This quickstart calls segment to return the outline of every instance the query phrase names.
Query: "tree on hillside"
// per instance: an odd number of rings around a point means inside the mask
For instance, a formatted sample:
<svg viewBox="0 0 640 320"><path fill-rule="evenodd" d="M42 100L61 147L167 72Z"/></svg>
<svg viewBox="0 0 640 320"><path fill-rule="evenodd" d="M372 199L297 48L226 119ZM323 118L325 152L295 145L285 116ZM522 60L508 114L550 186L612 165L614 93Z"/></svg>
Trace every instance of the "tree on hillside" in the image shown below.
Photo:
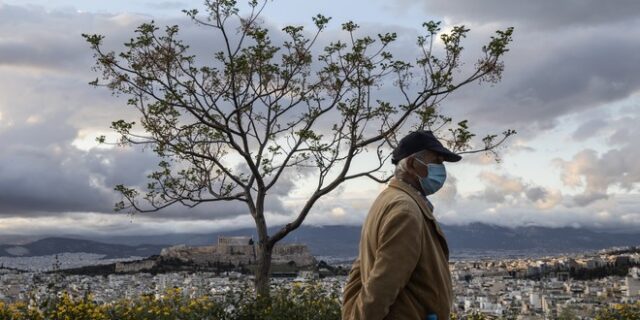
<svg viewBox="0 0 640 320"><path fill-rule="evenodd" d="M398 36L394 33L379 34L375 37L359 36L357 24L348 21L341 26L347 41L333 41L320 50L314 47L330 19L321 15L313 16L314 32L306 32L301 25L282 28L283 42L275 43L259 17L267 1L252 0L249 4L250 12L242 16L235 0L207 0L205 15L196 10L184 11L197 24L211 30L222 44L222 50L213 54L211 61L201 62L178 37L179 26L167 26L162 32L153 22L141 24L136 30L136 36L125 44L126 50L118 53L103 50L103 35L83 35L95 53L96 69L102 75L91 84L108 88L114 93L128 97L128 104L140 113L140 122L114 121L111 127L121 136L119 143L125 145L149 145L162 160L157 170L150 175L146 190L122 185L115 188L123 197L115 209L136 212L156 211L175 204L191 207L206 203L233 201L244 203L256 224L258 255L255 282L258 294L268 294L272 250L275 244L301 225L316 202L346 181L363 178L382 183L390 178L383 169L398 132L421 128L429 128L439 133L452 149L461 152L492 152L514 132L510 130L483 138L480 147L472 147L473 135L464 120L456 124L438 111L439 102L465 84L481 81L497 82L503 70L502 58L512 37L512 28L497 32L483 48L481 55L470 72L460 79L462 42L469 30L460 25L443 34L437 22L423 23L424 35L418 38L415 62L396 59L389 49ZM273 234L268 234L264 203L274 198L273 191L286 175L297 172L314 181L313 190L292 220ZM370 167L354 166L354 160L368 157L373 160ZM382 87L396 91L397 100L380 93Z"/></svg>

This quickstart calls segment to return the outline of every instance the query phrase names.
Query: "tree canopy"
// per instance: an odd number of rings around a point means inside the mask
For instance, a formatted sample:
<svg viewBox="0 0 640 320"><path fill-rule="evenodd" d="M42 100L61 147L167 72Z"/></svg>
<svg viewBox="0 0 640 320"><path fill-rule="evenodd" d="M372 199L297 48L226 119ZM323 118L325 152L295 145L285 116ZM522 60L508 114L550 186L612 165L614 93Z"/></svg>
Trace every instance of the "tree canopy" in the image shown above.
<svg viewBox="0 0 640 320"><path fill-rule="evenodd" d="M234 0L208 0L203 14L196 10L184 11L195 23L211 30L222 49L211 54L212 59L206 62L190 53L190 47L180 39L178 25L159 28L153 21L140 25L124 51L117 53L103 49L103 35L84 35L95 53L96 69L102 75L92 83L128 97L128 105L139 112L140 122L120 120L111 123L123 145L149 145L162 160L150 177L145 190L131 186L117 185L116 190L124 196L115 209L136 212L156 211L175 204L189 207L223 201L239 201L245 204L256 225L259 249L257 283L264 289L260 274L269 274L271 250L275 244L301 225L316 202L346 181L363 177L383 183L390 178L384 169L399 132L426 128L435 131L454 150L460 152L491 152L516 131L510 130L486 136L476 148L467 120L456 122L439 112L441 103L450 93L467 84L480 81L495 82L500 80L504 67L502 59L512 38L513 29L498 30L483 48L471 71L460 78L462 43L470 29L457 25L444 34L438 21L425 22L416 43L416 59L411 61L396 58L390 47L397 39L397 34L390 32L375 36L361 35L357 23L347 22L341 25L346 41L338 40L317 48L320 34L327 29L331 19L320 14L312 18L314 30L308 31L302 26L286 26L280 31L285 40L276 43L271 37L276 31L268 29L259 17L267 1L249 1L250 12L243 14ZM273 234L268 235L264 204L286 172L300 172L313 181L313 190L290 222ZM354 160L367 156L369 167L354 166ZM399 98L394 100L389 97L390 90Z"/></svg>

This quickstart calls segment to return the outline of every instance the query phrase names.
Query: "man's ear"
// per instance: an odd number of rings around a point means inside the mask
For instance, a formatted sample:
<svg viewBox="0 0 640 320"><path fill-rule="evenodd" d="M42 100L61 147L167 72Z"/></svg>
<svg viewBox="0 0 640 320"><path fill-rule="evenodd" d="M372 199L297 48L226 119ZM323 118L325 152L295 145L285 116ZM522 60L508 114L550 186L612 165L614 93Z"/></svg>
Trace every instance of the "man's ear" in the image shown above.
<svg viewBox="0 0 640 320"><path fill-rule="evenodd" d="M415 173L416 172L415 163L415 158L413 156L409 156L406 161L407 163L407 167L410 171L411 169L411 173Z"/></svg>

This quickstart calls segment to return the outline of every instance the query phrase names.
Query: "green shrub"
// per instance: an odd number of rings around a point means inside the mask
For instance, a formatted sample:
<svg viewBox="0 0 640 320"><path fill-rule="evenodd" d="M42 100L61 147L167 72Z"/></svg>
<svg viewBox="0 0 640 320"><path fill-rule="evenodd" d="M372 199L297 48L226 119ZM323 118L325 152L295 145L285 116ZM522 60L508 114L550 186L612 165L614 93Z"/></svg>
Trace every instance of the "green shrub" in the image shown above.
<svg viewBox="0 0 640 320"><path fill-rule="evenodd" d="M288 289L283 287L273 290L271 297L256 299L248 286L228 293L220 299L209 296L203 296L195 299L185 298L180 289L171 289L158 298L152 295L144 295L133 300L120 300L113 303L100 305L95 303L90 295L74 298L66 294L46 302L39 306L29 306L22 302L7 305L0 302L0 320L158 320L252 320L256 319L275 320L340 320L340 306L339 291L336 287L326 290L315 284L294 286Z"/></svg>
<svg viewBox="0 0 640 320"><path fill-rule="evenodd" d="M0 303L0 320L207 320L254 320L258 319L271 320L337 320L341 319L340 290L336 287L326 289L316 284L294 285L290 288L279 287L273 290L270 298L255 298L252 289L248 286L241 287L218 298L204 296L193 299L187 298L180 289L171 289L157 299L154 295L144 295L132 300L121 300L108 304L96 304L90 295L75 298L65 293L58 298L46 301L39 306L30 306L23 302L8 304ZM640 320L640 302L633 304L623 304L601 310L594 315L597 320ZM464 320L484 320L490 318L479 314L474 314L463 317L452 314L451 319Z"/></svg>

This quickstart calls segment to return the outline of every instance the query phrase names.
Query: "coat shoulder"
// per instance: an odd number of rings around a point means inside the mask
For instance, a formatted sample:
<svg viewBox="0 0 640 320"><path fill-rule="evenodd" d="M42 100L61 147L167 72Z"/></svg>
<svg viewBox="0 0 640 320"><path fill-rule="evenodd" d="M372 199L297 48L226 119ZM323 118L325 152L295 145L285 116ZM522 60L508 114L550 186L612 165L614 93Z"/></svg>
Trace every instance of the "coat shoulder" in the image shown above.
<svg viewBox="0 0 640 320"><path fill-rule="evenodd" d="M382 211L393 214L402 214L414 216L420 219L422 215L420 207L413 198L404 191L394 188L389 187L382 192L376 201L381 207Z"/></svg>

